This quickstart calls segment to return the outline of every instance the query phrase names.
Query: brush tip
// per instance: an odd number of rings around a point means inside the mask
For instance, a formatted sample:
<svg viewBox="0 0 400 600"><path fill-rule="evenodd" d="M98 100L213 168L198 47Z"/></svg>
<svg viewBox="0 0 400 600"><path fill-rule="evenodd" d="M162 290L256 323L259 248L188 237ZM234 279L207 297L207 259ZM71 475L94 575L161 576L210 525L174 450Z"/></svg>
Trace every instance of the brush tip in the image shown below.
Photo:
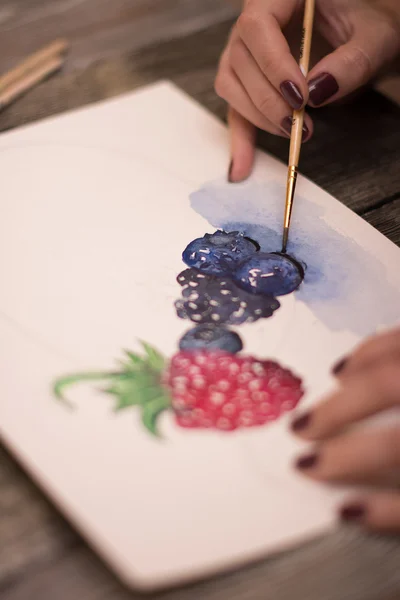
<svg viewBox="0 0 400 600"><path fill-rule="evenodd" d="M288 240L289 230L288 228L284 228L282 246L282 253L284 254L286 253Z"/></svg>

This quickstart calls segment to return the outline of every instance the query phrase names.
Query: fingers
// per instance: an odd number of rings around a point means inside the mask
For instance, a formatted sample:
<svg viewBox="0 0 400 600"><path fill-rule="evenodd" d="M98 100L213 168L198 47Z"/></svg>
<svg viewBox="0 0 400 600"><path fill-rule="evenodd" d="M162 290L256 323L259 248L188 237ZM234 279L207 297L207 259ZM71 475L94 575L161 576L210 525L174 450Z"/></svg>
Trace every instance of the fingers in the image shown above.
<svg viewBox="0 0 400 600"><path fill-rule="evenodd" d="M290 21L298 5L297 0L288 0L284 2L280 0L267 0L261 1L254 0L248 2L242 14L239 18L237 26L238 34L257 64L261 72L268 80L277 93L281 95L292 109L300 109L308 99L308 88L306 82L283 34L282 30Z"/></svg>
<svg viewBox="0 0 400 600"><path fill-rule="evenodd" d="M267 117L260 112L254 104L245 88L230 65L229 58L229 46L221 58L219 69L215 83L215 89L217 94L222 98L235 110L240 114L248 121L257 127L271 133L287 137L283 129L276 125Z"/></svg>
<svg viewBox="0 0 400 600"><path fill-rule="evenodd" d="M329 397L310 412L297 418L292 424L293 431L305 439L314 440L323 440L336 434L344 428L361 420L400 404L400 361L392 357L389 361L376 365L356 376L349 378L338 391Z"/></svg>
<svg viewBox="0 0 400 600"><path fill-rule="evenodd" d="M341 507L340 516L343 521L350 522L356 522L370 530L384 532L400 532L400 493L393 492L391 493L379 493L351 500Z"/></svg>
<svg viewBox="0 0 400 600"><path fill-rule="evenodd" d="M384 363L392 357L397 355L400 360L400 327L380 335L376 335L360 345L351 356L338 362L333 369L335 375L343 379L354 376L354 375L379 363Z"/></svg>
<svg viewBox="0 0 400 600"><path fill-rule="evenodd" d="M258 111L274 124L286 132L290 134L292 112L285 101L262 72L251 54L240 38L236 38L232 43L230 49L230 65ZM312 127L310 116L304 123L303 134L303 141L311 135L308 126Z"/></svg>
<svg viewBox="0 0 400 600"><path fill-rule="evenodd" d="M245 180L250 174L252 170L254 162L256 137L256 129L254 125L248 121L232 108L230 108L228 114L228 122L230 130L231 140L231 163L228 176L229 182L239 182Z"/></svg>
<svg viewBox="0 0 400 600"><path fill-rule="evenodd" d="M354 34L348 43L344 44L325 57L313 68L308 77L309 95L309 104L313 106L320 106L342 98L348 95L364 85L379 72L381 68L395 57L400 47L399 37L394 26L390 22L388 18L382 18L378 12L373 10L365 14L365 7L363 14L353 14L354 25Z"/></svg>
<svg viewBox="0 0 400 600"><path fill-rule="evenodd" d="M281 95L276 91L267 78L260 70L257 63L239 36L235 26L228 44L221 58L215 85L216 93L230 105L229 122L231 133L231 144L232 160L229 173L229 181L234 182L242 181L247 178L251 172L254 160L255 136L257 127L275 135L290 138L292 111ZM313 124L311 118L306 114L303 129L303 142L311 137L313 130Z"/></svg>
<svg viewBox="0 0 400 600"><path fill-rule="evenodd" d="M315 451L299 458L295 466L313 479L329 482L356 483L390 483L394 471L400 467L400 428L388 428L370 432L355 432L343 435L327 441L320 445Z"/></svg>

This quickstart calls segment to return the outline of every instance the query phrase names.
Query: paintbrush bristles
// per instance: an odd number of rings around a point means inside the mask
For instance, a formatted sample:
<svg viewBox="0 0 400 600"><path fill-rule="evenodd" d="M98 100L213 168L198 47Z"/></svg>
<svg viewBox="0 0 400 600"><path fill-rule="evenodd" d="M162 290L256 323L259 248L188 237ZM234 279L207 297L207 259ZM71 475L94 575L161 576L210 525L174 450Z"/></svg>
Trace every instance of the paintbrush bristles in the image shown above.
<svg viewBox="0 0 400 600"><path fill-rule="evenodd" d="M297 173L297 169L299 162L302 141L304 117L304 108L298 111L294 111L292 124L289 157L289 162L285 208L283 237L282 244L283 252L286 252L288 240L296 183ZM303 25L302 45L301 45L299 66L305 78L308 73L310 57L314 16L315 10L315 0L306 0Z"/></svg>

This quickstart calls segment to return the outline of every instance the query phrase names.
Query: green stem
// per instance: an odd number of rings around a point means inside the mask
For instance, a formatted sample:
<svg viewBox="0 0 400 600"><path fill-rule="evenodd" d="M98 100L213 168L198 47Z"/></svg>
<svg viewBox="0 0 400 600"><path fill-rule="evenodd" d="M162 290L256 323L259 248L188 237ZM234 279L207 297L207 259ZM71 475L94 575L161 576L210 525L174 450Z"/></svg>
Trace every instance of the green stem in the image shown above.
<svg viewBox="0 0 400 600"><path fill-rule="evenodd" d="M56 380L53 387L53 392L56 398L60 400L71 408L73 408L72 404L66 400L63 394L65 388L77 383L97 381L122 377L124 373L116 372L87 372L85 373L71 374L63 377Z"/></svg>

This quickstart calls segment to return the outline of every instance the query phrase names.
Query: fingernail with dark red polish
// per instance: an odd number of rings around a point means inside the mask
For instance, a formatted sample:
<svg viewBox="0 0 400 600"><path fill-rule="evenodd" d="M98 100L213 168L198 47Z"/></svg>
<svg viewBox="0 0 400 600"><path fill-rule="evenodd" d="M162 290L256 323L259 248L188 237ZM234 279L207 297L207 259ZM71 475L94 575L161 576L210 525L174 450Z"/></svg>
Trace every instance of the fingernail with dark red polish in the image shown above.
<svg viewBox="0 0 400 600"><path fill-rule="evenodd" d="M289 136L291 135L292 123L292 118L288 116L282 120L281 125L285 132L287 132ZM310 132L306 124L303 125L302 134L302 141L305 141L308 137Z"/></svg>
<svg viewBox="0 0 400 600"><path fill-rule="evenodd" d="M294 420L292 423L291 428L294 432L298 432L302 431L308 427L311 421L311 412L308 412Z"/></svg>
<svg viewBox="0 0 400 600"><path fill-rule="evenodd" d="M300 90L296 84L290 81L284 81L280 86L281 93L285 99L293 109L297 110L301 108L304 102L304 98L300 91Z"/></svg>
<svg viewBox="0 0 400 600"><path fill-rule="evenodd" d="M364 505L360 504L350 504L343 507L340 511L340 516L341 520L346 522L353 521L360 521L364 518L366 513L366 509Z"/></svg>
<svg viewBox="0 0 400 600"><path fill-rule="evenodd" d="M229 165L228 172L228 182L232 183L231 175L233 166L233 161L232 159Z"/></svg>
<svg viewBox="0 0 400 600"><path fill-rule="evenodd" d="M295 465L297 469L303 470L307 470L314 467L317 464L318 460L318 455L316 454L311 454L299 458L296 462Z"/></svg>
<svg viewBox="0 0 400 600"><path fill-rule="evenodd" d="M318 106L322 104L337 93L339 89L339 86L336 80L331 74L327 73L322 73L313 79L309 83L309 94L312 105Z"/></svg>
<svg viewBox="0 0 400 600"><path fill-rule="evenodd" d="M336 376L340 374L344 369L348 361L349 360L345 357L340 360L333 366L332 370L332 374Z"/></svg>

